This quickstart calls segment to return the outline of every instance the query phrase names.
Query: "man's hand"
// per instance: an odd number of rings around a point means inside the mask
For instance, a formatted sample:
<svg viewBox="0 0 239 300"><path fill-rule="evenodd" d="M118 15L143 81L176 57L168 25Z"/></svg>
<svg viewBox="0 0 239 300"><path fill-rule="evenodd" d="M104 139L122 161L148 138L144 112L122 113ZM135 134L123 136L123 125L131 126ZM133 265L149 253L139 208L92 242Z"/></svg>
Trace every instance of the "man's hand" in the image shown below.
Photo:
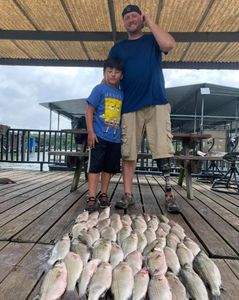
<svg viewBox="0 0 239 300"><path fill-rule="evenodd" d="M149 27L150 17L149 19L148 15L144 14L142 14L142 21L144 26Z"/></svg>
<svg viewBox="0 0 239 300"><path fill-rule="evenodd" d="M98 143L99 142L97 137L94 132L90 132L89 134L88 132L88 147L93 148L95 148L95 143Z"/></svg>

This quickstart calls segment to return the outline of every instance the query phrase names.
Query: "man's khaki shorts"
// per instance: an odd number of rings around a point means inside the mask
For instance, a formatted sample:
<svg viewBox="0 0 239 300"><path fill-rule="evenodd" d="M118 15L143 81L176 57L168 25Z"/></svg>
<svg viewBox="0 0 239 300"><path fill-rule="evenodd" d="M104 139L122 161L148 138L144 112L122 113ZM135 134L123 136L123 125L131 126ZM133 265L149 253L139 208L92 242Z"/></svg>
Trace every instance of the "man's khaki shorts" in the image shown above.
<svg viewBox="0 0 239 300"><path fill-rule="evenodd" d="M137 156L144 132L146 130L147 141L152 155L153 159L172 157L175 151L172 143L171 124L170 118L171 108L169 103L164 105L148 106L138 111L134 112L127 113L122 115L122 144L121 148L122 158L125 160L136 160Z"/></svg>

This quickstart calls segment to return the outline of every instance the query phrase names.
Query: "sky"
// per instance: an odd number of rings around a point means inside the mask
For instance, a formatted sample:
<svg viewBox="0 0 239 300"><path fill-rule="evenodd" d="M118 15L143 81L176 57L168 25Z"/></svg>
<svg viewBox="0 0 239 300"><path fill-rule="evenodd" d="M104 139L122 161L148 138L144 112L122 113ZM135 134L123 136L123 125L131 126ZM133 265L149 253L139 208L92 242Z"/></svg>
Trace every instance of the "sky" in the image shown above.
<svg viewBox="0 0 239 300"><path fill-rule="evenodd" d="M49 129L50 114L48 109L41 106L39 103L44 102L73 99L84 98L88 97L93 87L102 81L102 68L64 67L47 67L13 66L0 66L0 124L4 124L16 129ZM239 70L193 70L165 69L164 74L166 87L170 87L200 83L210 83L239 88ZM60 117L60 129L65 128L70 128L70 121L63 117ZM57 115L53 113L52 129L57 129Z"/></svg>

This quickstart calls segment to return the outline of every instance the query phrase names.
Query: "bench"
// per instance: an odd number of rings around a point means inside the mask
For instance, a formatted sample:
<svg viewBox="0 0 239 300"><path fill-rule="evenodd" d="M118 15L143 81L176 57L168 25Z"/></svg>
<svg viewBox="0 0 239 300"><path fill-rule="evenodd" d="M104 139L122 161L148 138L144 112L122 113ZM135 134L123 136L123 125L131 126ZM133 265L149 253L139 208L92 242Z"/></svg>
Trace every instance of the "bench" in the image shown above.
<svg viewBox="0 0 239 300"><path fill-rule="evenodd" d="M178 183L181 187L185 176L186 189L187 191L187 198L192 200L193 199L192 180L192 169L193 163L207 161L222 161L224 157L216 156L203 156L205 157L200 156L196 156L188 155L189 156L183 155L175 155L174 158L175 162L179 162L182 168L181 167Z"/></svg>
<svg viewBox="0 0 239 300"><path fill-rule="evenodd" d="M82 168L84 169L86 181L87 179L87 171L85 163L86 163L86 159L88 158L88 152L80 152L62 151L49 151L48 153L49 157L50 155L59 156L65 156L65 157L70 159L71 160L71 158L75 158L74 162L71 161L71 165L72 164L76 166L70 191L72 192L76 190L78 190L77 189Z"/></svg>

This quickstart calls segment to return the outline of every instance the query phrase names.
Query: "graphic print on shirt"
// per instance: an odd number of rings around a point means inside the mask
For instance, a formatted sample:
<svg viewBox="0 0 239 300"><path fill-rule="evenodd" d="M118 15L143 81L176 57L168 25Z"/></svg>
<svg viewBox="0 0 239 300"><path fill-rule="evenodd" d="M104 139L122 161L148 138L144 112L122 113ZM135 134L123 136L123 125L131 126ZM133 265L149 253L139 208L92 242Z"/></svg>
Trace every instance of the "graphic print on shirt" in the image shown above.
<svg viewBox="0 0 239 300"><path fill-rule="evenodd" d="M120 122L121 113L122 101L107 95L105 97L105 105L104 114L100 115L100 118L104 119L104 123L106 126L105 133L109 132L108 131L111 126L114 130L114 134L116 134L116 132L119 128Z"/></svg>

